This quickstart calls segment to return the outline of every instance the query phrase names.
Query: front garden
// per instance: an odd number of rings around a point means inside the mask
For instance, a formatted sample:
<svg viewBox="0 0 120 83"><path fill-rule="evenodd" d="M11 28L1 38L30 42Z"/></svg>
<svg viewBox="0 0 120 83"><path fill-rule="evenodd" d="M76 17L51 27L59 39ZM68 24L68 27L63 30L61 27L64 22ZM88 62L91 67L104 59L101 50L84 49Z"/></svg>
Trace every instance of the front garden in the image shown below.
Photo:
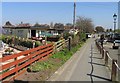
<svg viewBox="0 0 120 83"><path fill-rule="evenodd" d="M41 61L38 61L30 65L27 69L28 73L28 77L32 77L33 75L31 74L37 74L33 77L35 77L38 79L37 80L42 81L40 80L44 81L48 79L52 74L70 58L83 44L86 40L85 34L82 34L78 35L80 34L75 35L65 34L67 35L62 35L64 36L59 39L63 39L66 38L67 40L70 35L71 37L70 41L67 45L66 43L67 46L65 47L60 51L54 52L54 54L50 56L50 57L45 60L40 62ZM14 38L12 37L3 35L1 39L3 40L3 42L15 47L15 46L19 45L20 46L25 46L29 48L32 48L33 44L33 41L32 41L28 39L22 39L15 37ZM39 41L34 41L35 43L35 47L36 47L40 45L42 44L40 42L37 46L37 42ZM9 51L13 51L10 49L6 50ZM25 79L24 75L22 78L23 79ZM70 46L71 49L67 48ZM34 80L36 80L37 79L33 79ZM38 75L39 73L39 77Z"/></svg>
<svg viewBox="0 0 120 83"><path fill-rule="evenodd" d="M21 37L10 36L2 35L1 38L1 40L5 43L9 45L9 46L22 51L27 50L33 48L33 45L35 46L34 47L37 47L43 44L39 41L34 41L30 39L20 38ZM35 44L33 44L34 42Z"/></svg>
<svg viewBox="0 0 120 83"><path fill-rule="evenodd" d="M28 69L27 69L29 74L27 74L28 79L31 78L29 79L35 80L37 79L39 81L44 81L48 79L52 74L54 74L55 71L59 68L68 60L69 60L72 55L83 45L86 40L85 36L83 33L81 36L80 34L81 39L80 37L79 39L79 35L75 36L72 37L71 45L71 49L69 52L68 48L65 48L49 57L49 58L43 61L39 61L35 63L28 67ZM30 77L32 76L33 73L34 75L34 77ZM39 73L39 78L38 76ZM23 77L22 79L24 79Z"/></svg>

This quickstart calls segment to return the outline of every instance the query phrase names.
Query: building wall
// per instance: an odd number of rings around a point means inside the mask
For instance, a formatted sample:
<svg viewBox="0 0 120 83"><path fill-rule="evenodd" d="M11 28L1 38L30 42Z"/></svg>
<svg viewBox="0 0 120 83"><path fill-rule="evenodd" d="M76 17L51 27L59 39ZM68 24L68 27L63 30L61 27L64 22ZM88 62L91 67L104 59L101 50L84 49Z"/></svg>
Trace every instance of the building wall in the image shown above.
<svg viewBox="0 0 120 83"><path fill-rule="evenodd" d="M30 31L32 30L26 29L16 29L4 28L5 34L8 35L12 35L23 38L31 38L31 32Z"/></svg>
<svg viewBox="0 0 120 83"><path fill-rule="evenodd" d="M25 38L29 37L29 30L27 29L14 29L12 30L13 34L12 32L13 35L18 37Z"/></svg>
<svg viewBox="0 0 120 83"><path fill-rule="evenodd" d="M3 28L4 32L4 34L8 35L12 35L12 29L8 28Z"/></svg>
<svg viewBox="0 0 120 83"><path fill-rule="evenodd" d="M14 34L19 37L26 38L28 37L29 31L28 29L14 29L15 31L14 30L15 33Z"/></svg>
<svg viewBox="0 0 120 83"><path fill-rule="evenodd" d="M39 30L36 30L36 37L40 36L39 35Z"/></svg>

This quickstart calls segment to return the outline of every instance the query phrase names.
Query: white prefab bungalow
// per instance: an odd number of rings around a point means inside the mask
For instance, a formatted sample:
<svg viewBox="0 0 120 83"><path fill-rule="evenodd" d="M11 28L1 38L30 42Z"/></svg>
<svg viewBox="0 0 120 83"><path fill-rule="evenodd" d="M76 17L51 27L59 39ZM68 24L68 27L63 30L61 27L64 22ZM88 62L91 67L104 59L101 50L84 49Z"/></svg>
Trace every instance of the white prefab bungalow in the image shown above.
<svg viewBox="0 0 120 83"><path fill-rule="evenodd" d="M23 38L27 38L36 37L45 36L45 34L50 35L59 35L61 31L62 32L65 30L62 30L50 29L50 26L46 24L42 25L39 25L37 22L34 26L30 26L30 24L21 22L21 24L16 25L16 26L11 24L9 21L7 22L6 23L3 27L4 31L4 34L8 35L12 35Z"/></svg>
<svg viewBox="0 0 120 83"><path fill-rule="evenodd" d="M30 25L28 23L24 24L21 22L21 24L14 26L16 25L12 25L9 21L7 22L6 23L2 28L4 29L4 30L3 34L8 35L12 35L23 38L29 38L30 36Z"/></svg>

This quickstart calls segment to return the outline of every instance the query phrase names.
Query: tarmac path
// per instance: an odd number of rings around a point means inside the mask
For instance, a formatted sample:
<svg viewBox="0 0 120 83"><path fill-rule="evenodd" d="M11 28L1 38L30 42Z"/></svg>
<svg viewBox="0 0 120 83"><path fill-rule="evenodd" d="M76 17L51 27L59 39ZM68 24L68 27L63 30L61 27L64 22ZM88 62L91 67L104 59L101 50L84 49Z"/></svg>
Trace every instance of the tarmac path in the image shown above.
<svg viewBox="0 0 120 83"><path fill-rule="evenodd" d="M53 74L48 80L49 81L88 81L93 83L95 81L105 81L105 83L107 82L111 82L110 77L110 73L109 69L103 64L105 63L103 59L102 61L102 56L99 52L95 44L94 38L89 38L91 39L88 39L86 43L71 57L68 61Z"/></svg>

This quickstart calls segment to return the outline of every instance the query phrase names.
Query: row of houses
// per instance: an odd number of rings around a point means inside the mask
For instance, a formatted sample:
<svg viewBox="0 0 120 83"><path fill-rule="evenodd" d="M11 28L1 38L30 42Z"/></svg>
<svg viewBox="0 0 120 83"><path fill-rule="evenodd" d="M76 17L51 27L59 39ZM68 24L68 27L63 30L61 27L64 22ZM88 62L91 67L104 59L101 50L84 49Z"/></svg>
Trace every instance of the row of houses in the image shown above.
<svg viewBox="0 0 120 83"><path fill-rule="evenodd" d="M65 31L65 29L58 28L56 29L46 24L41 24L41 25L37 23L34 25L33 26L28 23L25 23L21 22L20 24L16 25L11 24L8 20L8 23L7 21L3 27L2 25L3 30L3 34L9 35L13 35L18 37L27 38L35 37L46 36L52 36L56 35L54 36L59 35Z"/></svg>

